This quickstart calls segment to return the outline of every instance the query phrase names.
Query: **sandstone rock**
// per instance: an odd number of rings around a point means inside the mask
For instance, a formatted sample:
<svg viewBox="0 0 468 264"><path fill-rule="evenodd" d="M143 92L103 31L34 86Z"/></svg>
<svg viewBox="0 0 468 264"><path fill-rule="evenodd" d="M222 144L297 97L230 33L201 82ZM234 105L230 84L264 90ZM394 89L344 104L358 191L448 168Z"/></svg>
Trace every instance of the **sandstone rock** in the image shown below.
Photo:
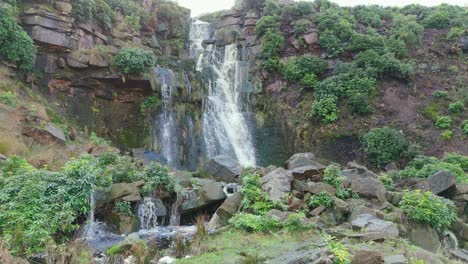
<svg viewBox="0 0 468 264"><path fill-rule="evenodd" d="M286 162L285 166L286 168L291 170L300 167L312 165L316 164L312 161L316 158L314 154L309 152L310 153L297 153L291 156Z"/></svg>
<svg viewBox="0 0 468 264"><path fill-rule="evenodd" d="M348 222L351 222L355 220L359 216L363 214L366 214L376 216L376 214L375 210L372 209L367 207L364 205L352 205L351 209L351 213L349 217L348 218Z"/></svg>
<svg viewBox="0 0 468 264"><path fill-rule="evenodd" d="M310 46L313 46L318 44L318 41L319 37L317 32L310 32L312 33L305 34L304 37L305 42Z"/></svg>
<svg viewBox="0 0 468 264"><path fill-rule="evenodd" d="M186 212L191 210L200 208L205 207L217 202L220 202L226 198L226 194L224 193L222 184L212 180L193 178L197 183L193 189L184 189L180 194L185 198L181 205L182 212Z"/></svg>
<svg viewBox="0 0 468 264"><path fill-rule="evenodd" d="M238 176L240 175L241 169L240 165L233 159L227 156L216 156L208 161L203 168L209 175L218 180L226 182L234 182L238 181Z"/></svg>
<svg viewBox="0 0 468 264"><path fill-rule="evenodd" d="M63 1L55 1L54 5L57 10L60 11L67 13L70 13L72 9L72 5L70 3Z"/></svg>
<svg viewBox="0 0 468 264"><path fill-rule="evenodd" d="M326 209L327 208L322 205L320 205L320 206L311 211L310 214L312 216L317 216L321 214L322 212L326 210Z"/></svg>
<svg viewBox="0 0 468 264"><path fill-rule="evenodd" d="M436 231L435 231L430 227L426 225L420 224L414 224L410 229L409 236L410 240L416 245L422 248L432 252L438 252L441 247L440 239Z"/></svg>
<svg viewBox="0 0 468 264"><path fill-rule="evenodd" d="M294 179L301 180L310 180L314 182L319 182L323 181L323 172L326 167L318 162L312 161L316 164L312 165L304 166L295 168L291 171L294 178Z"/></svg>
<svg viewBox="0 0 468 264"><path fill-rule="evenodd" d="M42 26L33 26L31 29L31 37L36 41L41 43L45 45L53 46L64 50L70 48L70 44L68 36L64 33L59 32L41 27Z"/></svg>
<svg viewBox="0 0 468 264"><path fill-rule="evenodd" d="M455 218L457 219L452 223L451 229L457 237L461 240L463 240L468 241L468 225L466 222L459 218Z"/></svg>
<svg viewBox="0 0 468 264"><path fill-rule="evenodd" d="M140 183L135 182L133 183L120 183L112 184L109 199L113 200L129 196L138 197L140 196L139 191L140 193Z"/></svg>
<svg viewBox="0 0 468 264"><path fill-rule="evenodd" d="M351 189L359 195L359 197L364 198L371 198L371 199L375 198L382 202L386 201L386 190L382 182L375 178L369 177L365 177L367 178L360 178L352 180L351 185Z"/></svg>
<svg viewBox="0 0 468 264"><path fill-rule="evenodd" d="M282 197L288 194L291 190L292 175L289 172L282 168L277 168L277 169L267 174L260 179L261 186L262 190L269 194L269 198L273 201L280 201Z"/></svg>
<svg viewBox="0 0 468 264"><path fill-rule="evenodd" d="M456 180L455 176L451 173L446 171L439 171L433 175L423 181L420 182L414 186L414 189L420 189L424 191L430 191L435 194L438 194L456 185Z"/></svg>
<svg viewBox="0 0 468 264"><path fill-rule="evenodd" d="M386 221L379 219L375 216L370 214L362 214L357 217L352 223L353 228L361 229L363 240L381 240L394 239L398 237L399 233L398 229L392 222Z"/></svg>
<svg viewBox="0 0 468 264"><path fill-rule="evenodd" d="M280 220L282 222L286 220L289 216L292 213L290 212L283 212L279 210L275 209L273 209L271 210L264 215L268 218L276 218Z"/></svg>
<svg viewBox="0 0 468 264"><path fill-rule="evenodd" d="M394 256L389 256L384 258L384 263L387 264L408 264L408 262L405 256L403 255L392 255Z"/></svg>
<svg viewBox="0 0 468 264"><path fill-rule="evenodd" d="M351 264L383 264L384 262L383 257L381 252L369 250L362 249L354 252L353 251L353 256Z"/></svg>
<svg viewBox="0 0 468 264"><path fill-rule="evenodd" d="M311 193L314 194L325 192L329 193L330 195L334 195L336 190L335 189L335 188L328 184L321 182L316 182L318 183L312 182L307 182L307 187L306 191Z"/></svg>
<svg viewBox="0 0 468 264"><path fill-rule="evenodd" d="M138 218L135 216L130 216L122 214L118 214L119 221L118 224L118 229L120 234L130 234L138 231L139 225Z"/></svg>
<svg viewBox="0 0 468 264"><path fill-rule="evenodd" d="M208 227L211 228L216 229L224 226L228 224L228 221L238 210L243 197L241 193L237 192L227 198L223 203L217 210L213 216L208 224Z"/></svg>
<svg viewBox="0 0 468 264"><path fill-rule="evenodd" d="M46 125L45 130L46 131L52 135L52 136L60 141L65 142L66 140L66 138L62 128L58 127L54 124L51 122L50 122Z"/></svg>

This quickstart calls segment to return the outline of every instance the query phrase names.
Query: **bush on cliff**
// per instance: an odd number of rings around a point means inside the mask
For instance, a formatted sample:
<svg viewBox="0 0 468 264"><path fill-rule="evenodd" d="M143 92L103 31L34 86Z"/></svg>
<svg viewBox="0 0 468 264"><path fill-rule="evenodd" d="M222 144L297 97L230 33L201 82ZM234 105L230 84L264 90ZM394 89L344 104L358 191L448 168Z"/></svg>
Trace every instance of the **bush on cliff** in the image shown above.
<svg viewBox="0 0 468 264"><path fill-rule="evenodd" d="M33 41L25 31L17 23L14 17L10 16L10 12L5 8L0 7L0 58L4 58L16 64L21 71L26 72L31 70L36 60L37 49L34 45Z"/></svg>
<svg viewBox="0 0 468 264"><path fill-rule="evenodd" d="M149 69L155 66L155 60L154 55L152 51L146 50L139 48L124 48L119 50L115 57L113 58L112 65L118 68L122 74L136 74L143 75L147 73Z"/></svg>
<svg viewBox="0 0 468 264"><path fill-rule="evenodd" d="M387 127L377 128L373 129L364 135L363 138L364 149L366 154L370 161L379 166L384 166L393 161L397 160L402 157L402 154L406 151L408 147L408 143L404 135L398 131L394 129Z"/></svg>

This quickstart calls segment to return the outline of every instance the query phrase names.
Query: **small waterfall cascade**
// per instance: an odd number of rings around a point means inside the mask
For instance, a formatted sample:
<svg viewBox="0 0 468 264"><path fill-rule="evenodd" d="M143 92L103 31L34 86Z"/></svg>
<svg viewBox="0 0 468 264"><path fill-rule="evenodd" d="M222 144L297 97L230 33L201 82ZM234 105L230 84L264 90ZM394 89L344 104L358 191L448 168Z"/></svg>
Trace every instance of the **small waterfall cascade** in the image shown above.
<svg viewBox="0 0 468 264"><path fill-rule="evenodd" d="M180 194L178 194L176 200L172 205L169 225L172 226L179 226L180 224L180 208L183 201L183 196Z"/></svg>
<svg viewBox="0 0 468 264"><path fill-rule="evenodd" d="M149 230L157 228L158 224L158 219L157 208L155 204L150 197L145 197L142 203L139 205L138 210L138 216L140 221L141 227L141 229L145 230Z"/></svg>
<svg viewBox="0 0 468 264"><path fill-rule="evenodd" d="M95 192L93 191L90 196L90 200L89 198L91 208L89 212L88 213L87 223L85 226L84 231L82 235L82 238L86 240L91 240L94 236L97 231L98 225L98 224L95 219L95 213L96 203Z"/></svg>
<svg viewBox="0 0 468 264"><path fill-rule="evenodd" d="M178 137L176 136L177 130L177 125L176 114L172 108L173 104L173 94L176 87L177 79L175 74L172 70L158 66L154 70L156 76L159 82L161 88L162 108L156 119L156 134L154 145L160 152L166 160L168 165L175 168L179 168L179 154L178 152L179 148Z"/></svg>
<svg viewBox="0 0 468 264"><path fill-rule="evenodd" d="M203 42L210 39L210 24L197 20L191 22L190 35L191 44L190 49L190 54L197 62L197 70L203 73L208 70L211 74L208 83L208 94L204 100L202 121L203 127L203 138L205 146L205 150L207 158L211 158L217 155L227 155L235 159L243 166L256 166L255 150L253 142L253 138L246 118L244 96L243 96L245 84L247 81L247 72L239 59L239 52L236 44L227 45L222 49L217 49L214 44L206 44Z"/></svg>

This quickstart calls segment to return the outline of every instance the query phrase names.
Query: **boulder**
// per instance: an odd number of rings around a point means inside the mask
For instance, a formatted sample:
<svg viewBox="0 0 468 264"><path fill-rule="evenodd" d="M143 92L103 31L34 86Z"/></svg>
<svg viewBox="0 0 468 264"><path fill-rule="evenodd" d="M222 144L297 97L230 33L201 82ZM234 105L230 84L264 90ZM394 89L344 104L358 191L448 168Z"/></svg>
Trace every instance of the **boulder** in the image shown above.
<svg viewBox="0 0 468 264"><path fill-rule="evenodd" d="M45 128L45 132L46 131L56 139L62 142L66 142L66 138L62 128L58 127L54 124L52 122L48 122L48 123Z"/></svg>
<svg viewBox="0 0 468 264"><path fill-rule="evenodd" d="M457 237L461 240L463 240L468 241L468 225L466 222L459 218L456 218L454 222L452 224L451 229Z"/></svg>
<svg viewBox="0 0 468 264"><path fill-rule="evenodd" d="M300 167L308 166L310 165L314 165L316 164L312 161L316 158L314 154L309 152L310 153L297 153L291 156L286 162L285 167L290 170Z"/></svg>
<svg viewBox="0 0 468 264"><path fill-rule="evenodd" d="M147 250L147 246L144 240L141 239L137 233L133 233L129 235L124 239L124 240L113 246L108 249L107 252L110 256L117 253L122 254L128 253L126 252L137 250L142 252L143 251Z"/></svg>
<svg viewBox="0 0 468 264"><path fill-rule="evenodd" d="M315 165L311 165L294 168L291 172L294 178L294 179L301 180L309 180L315 182L319 182L323 181L323 172L326 167L318 162L312 161Z"/></svg>
<svg viewBox="0 0 468 264"><path fill-rule="evenodd" d="M460 45L463 51L466 51L464 52L468 51L468 36L461 36L459 39Z"/></svg>
<svg viewBox="0 0 468 264"><path fill-rule="evenodd" d="M120 183L112 184L109 196L110 201L111 200L115 200L120 198L125 199L123 198L134 197L140 197L139 199L133 199L130 201L136 201L141 200L140 194L139 195L140 189L143 185L143 184L142 180L137 182L129 183Z"/></svg>
<svg viewBox="0 0 468 264"><path fill-rule="evenodd" d="M277 209L273 209L271 210L265 214L265 217L270 218L276 218L280 220L282 222L286 220L289 216L292 213L290 212L284 212Z"/></svg>
<svg viewBox="0 0 468 264"><path fill-rule="evenodd" d="M377 240L377 241L397 238L399 234L398 228L391 222L382 220L373 215L369 214L361 214L351 223L353 228L361 230L362 234L361 235L362 239L366 241L371 240Z"/></svg>
<svg viewBox="0 0 468 264"><path fill-rule="evenodd" d="M280 256L269 259L261 263L270 264L282 263L295 264L328 264L332 263L329 256L329 252L324 249L302 249L298 250L292 250L280 255Z"/></svg>
<svg viewBox="0 0 468 264"><path fill-rule="evenodd" d="M0 155L0 161L3 161L7 159L7 157L5 155L1 154Z"/></svg>
<svg viewBox="0 0 468 264"><path fill-rule="evenodd" d="M383 264L384 262L383 257L381 252L370 250L362 249L353 252L353 257L351 263L352 264Z"/></svg>
<svg viewBox="0 0 468 264"><path fill-rule="evenodd" d="M365 198L376 199L380 201L381 202L385 202L386 200L386 190L384 186L381 181L375 178L369 177L365 177L367 178L358 178L351 181L351 184L350 188L360 196L358 197Z"/></svg>
<svg viewBox="0 0 468 264"><path fill-rule="evenodd" d="M239 180L238 177L241 171L241 168L237 161L227 156L216 156L208 161L203 168L207 173L215 179L226 182L235 182Z"/></svg>
<svg viewBox="0 0 468 264"><path fill-rule="evenodd" d="M305 42L310 46L313 46L318 44L318 41L319 37L317 32L312 32L305 34L304 37Z"/></svg>
<svg viewBox="0 0 468 264"><path fill-rule="evenodd" d="M335 188L328 184L321 182L307 182L306 184L307 186L306 191L311 193L313 194L317 194L322 192L326 192L330 194L330 195L334 195L336 190L335 189Z"/></svg>
<svg viewBox="0 0 468 264"><path fill-rule="evenodd" d="M415 189L420 189L424 191L429 191L435 194L438 194L443 192L456 185L456 177L451 173L447 171L439 171L428 178L420 182L414 186L412 187Z"/></svg>
<svg viewBox="0 0 468 264"><path fill-rule="evenodd" d="M438 252L441 247L441 243L438 235L436 231L431 228L430 226L421 224L414 224L410 229L409 235L409 239L416 245L422 248L431 252Z"/></svg>
<svg viewBox="0 0 468 264"><path fill-rule="evenodd" d="M209 229L210 228L217 229L224 226L228 224L228 221L238 210L243 197L241 193L237 192L227 198L223 203L217 210L213 216L208 224Z"/></svg>
<svg viewBox="0 0 468 264"><path fill-rule="evenodd" d="M64 1L55 1L54 5L57 10L66 13L70 13L72 9L72 5L68 2Z"/></svg>
<svg viewBox="0 0 468 264"><path fill-rule="evenodd" d="M118 214L118 230L120 234L126 234L124 235L130 234L134 232L137 232L139 228L139 221L137 217L135 216L130 216L123 214Z"/></svg>
<svg viewBox="0 0 468 264"><path fill-rule="evenodd" d="M135 148L131 150L132 155L135 161L136 160L140 161L145 165L147 165L153 162L157 162L163 164L163 165L167 163L167 160L161 155L155 152L147 150L143 148Z"/></svg>
<svg viewBox="0 0 468 264"><path fill-rule="evenodd" d="M384 258L384 263L387 264L408 264L408 262L405 256L403 255L393 255Z"/></svg>
<svg viewBox="0 0 468 264"><path fill-rule="evenodd" d="M260 179L261 186L262 190L269 194L270 200L275 201L280 201L282 197L288 194L291 190L292 175L289 172L282 168L277 168L277 169L267 174Z"/></svg>
<svg viewBox="0 0 468 264"><path fill-rule="evenodd" d="M226 195L223 190L223 185L213 180L206 179L202 179L194 178L195 182L193 189L185 189L180 193L184 199L181 205L182 214L191 210L196 210L210 205L214 203L219 202L225 199Z"/></svg>

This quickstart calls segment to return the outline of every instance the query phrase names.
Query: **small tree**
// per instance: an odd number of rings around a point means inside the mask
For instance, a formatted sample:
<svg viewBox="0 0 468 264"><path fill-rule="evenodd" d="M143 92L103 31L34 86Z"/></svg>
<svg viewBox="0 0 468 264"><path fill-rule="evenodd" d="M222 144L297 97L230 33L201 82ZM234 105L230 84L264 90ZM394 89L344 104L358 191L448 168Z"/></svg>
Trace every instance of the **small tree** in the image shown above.
<svg viewBox="0 0 468 264"><path fill-rule="evenodd" d="M407 149L408 145L407 141L402 133L394 129L386 127L381 128L377 128L373 129L364 135L363 138L364 149L366 153L368 158L375 164L380 166L384 166L391 162L400 158L403 152Z"/></svg>
<svg viewBox="0 0 468 264"><path fill-rule="evenodd" d="M122 74L139 74L141 75L147 72L150 68L155 66L155 60L154 55L152 51L146 50L139 48L125 48L118 51L112 62L112 65L118 68Z"/></svg>

